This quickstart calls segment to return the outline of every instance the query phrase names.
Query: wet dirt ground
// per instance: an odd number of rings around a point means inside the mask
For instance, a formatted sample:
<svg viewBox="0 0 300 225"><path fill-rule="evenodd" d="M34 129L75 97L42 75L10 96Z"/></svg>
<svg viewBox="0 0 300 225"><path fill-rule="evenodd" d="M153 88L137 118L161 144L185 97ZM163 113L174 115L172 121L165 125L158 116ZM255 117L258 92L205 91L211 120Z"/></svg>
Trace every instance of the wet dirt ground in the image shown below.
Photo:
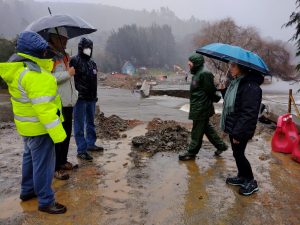
<svg viewBox="0 0 300 225"><path fill-rule="evenodd" d="M251 142L248 147L248 156L253 166L254 173L259 183L260 191L250 197L244 197L237 194L238 188L225 185L225 180L228 174L235 175L236 171L234 162L230 150L224 153L221 158L214 158L213 153L213 147L206 141L195 162L178 162L176 153L158 153L152 157L142 155L131 149L130 140L134 136L145 132L146 125L142 124L126 132L128 137L122 140L97 142L105 147L104 153L94 153L94 163L83 163L79 161L79 169L72 171L70 180L66 181L54 180L53 185L56 195L56 200L68 206L68 212L64 215L49 215L37 211L37 201L20 202L18 198L21 169L22 142L13 128L5 128L5 134L1 133L1 140L6 137L5 142L1 141L0 150L0 167L1 171L0 198L0 224L119 224L238 224L299 224L300 218L299 212L300 188L300 166L291 160L289 156L276 153L270 153L269 141L258 137ZM70 161L77 162L75 155L75 144L71 143Z"/></svg>
<svg viewBox="0 0 300 225"><path fill-rule="evenodd" d="M50 215L37 211L37 199L26 202L19 201L21 170L21 162L23 147L21 138L17 134L13 125L5 123L0 123L0 138L0 224L17 225L56 225L125 225L158 224L165 225L228 224L237 225L244 224L289 225L300 224L300 165L290 159L290 156L278 153L271 153L270 143L271 137L262 132L253 138L247 148L247 155L252 165L255 176L259 184L260 191L249 198L238 195L238 188L226 185L225 180L228 175L236 175L236 168L230 148L219 158L213 157L214 147L205 141L203 147L195 161L187 162L178 162L178 154L170 152L160 152L151 157L146 154L138 152L131 147L131 139L146 132L146 123L139 125L132 129L125 132L126 138L111 141L97 140L97 144L103 145L106 150L102 153L93 153L94 161L89 163L78 161L76 157L76 146L72 137L69 155L69 161L79 164L79 169L70 172L71 179L64 181L54 180L53 185L57 201L69 207L67 213L63 215ZM168 113L163 119L174 119L183 120L177 114L188 116L182 112L174 112L179 107L175 103L160 111ZM113 108L109 106L110 97L102 97L103 108L109 116L109 111L116 112ZM130 115L130 105L118 115L125 115L129 118L133 117L137 111ZM159 114L157 107L167 105L160 100L155 106L155 114ZM149 105L144 102L130 104L141 107ZM151 113L148 109L146 113L150 118ZM140 107L138 114L144 110Z"/></svg>

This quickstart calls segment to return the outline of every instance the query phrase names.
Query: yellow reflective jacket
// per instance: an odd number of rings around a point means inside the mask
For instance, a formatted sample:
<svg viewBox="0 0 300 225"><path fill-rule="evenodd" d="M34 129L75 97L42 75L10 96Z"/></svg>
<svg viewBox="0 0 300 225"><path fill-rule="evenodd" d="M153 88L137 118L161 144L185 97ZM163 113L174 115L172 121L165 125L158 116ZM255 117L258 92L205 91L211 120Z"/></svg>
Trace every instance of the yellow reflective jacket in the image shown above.
<svg viewBox="0 0 300 225"><path fill-rule="evenodd" d="M23 136L37 136L45 134L49 134L54 143L62 142L67 137L62 125L63 117L61 111L61 102L60 97L57 93L57 85L56 80L51 73L53 66L52 60L36 58L19 52L16 56L22 59L21 61L2 63L0 63L0 75L8 85L9 92L11 95L11 100L13 108L14 119L18 133Z"/></svg>

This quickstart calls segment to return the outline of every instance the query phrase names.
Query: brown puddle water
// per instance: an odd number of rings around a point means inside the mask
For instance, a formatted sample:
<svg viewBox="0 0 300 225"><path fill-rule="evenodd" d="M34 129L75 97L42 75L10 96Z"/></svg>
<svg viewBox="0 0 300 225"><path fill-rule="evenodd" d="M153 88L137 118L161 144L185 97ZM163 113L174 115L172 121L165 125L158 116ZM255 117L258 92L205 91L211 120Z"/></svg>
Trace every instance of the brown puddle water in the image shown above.
<svg viewBox="0 0 300 225"><path fill-rule="evenodd" d="M18 197L20 185L20 165L22 153L22 143L12 128L2 131L0 147L0 224L45 225L61 224L66 225L112 225L159 224L163 225L226 224L238 225L243 224L300 224L300 165L292 161L289 156L276 153L270 153L270 140L256 136L248 145L247 154L253 168L254 174L259 184L260 191L249 198L238 195L238 187L232 187L225 184L226 176L236 174L236 167L230 150L224 153L221 158L214 158L213 153L214 149L209 143L205 142L203 148L200 152L196 161L186 162L179 162L176 153L159 153L152 157L142 154L136 154L132 153L130 142L132 137L145 133L145 124L126 132L128 138L115 141L106 141L101 143L105 148L104 153L93 153L94 162L90 163L79 162L79 169L70 173L71 177L68 181L62 181L54 180L53 187L56 193L57 201L68 206L68 212L63 215L49 215L37 211L37 201L20 202ZM77 162L76 155L76 145L72 143L70 153L70 162Z"/></svg>

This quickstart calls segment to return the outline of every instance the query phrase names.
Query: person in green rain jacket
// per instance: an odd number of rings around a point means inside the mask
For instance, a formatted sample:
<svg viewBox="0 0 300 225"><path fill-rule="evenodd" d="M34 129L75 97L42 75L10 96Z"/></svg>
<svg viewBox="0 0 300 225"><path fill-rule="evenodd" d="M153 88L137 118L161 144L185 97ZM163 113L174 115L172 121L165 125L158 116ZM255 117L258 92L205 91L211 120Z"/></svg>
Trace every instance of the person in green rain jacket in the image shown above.
<svg viewBox="0 0 300 225"><path fill-rule="evenodd" d="M205 133L208 139L217 149L214 154L218 156L224 151L228 148L227 146L218 135L212 125L210 124L209 119L214 113L214 109L213 102L216 102L221 98L216 95L216 88L213 83L214 78L213 74L204 67L204 60L203 56L195 52L193 55L189 57L188 65L189 65L191 74L193 75L192 82L190 88L190 106L189 119L193 121L193 126L191 134L191 142L186 152L180 155L179 156L179 160L185 161L194 159L199 151L202 145L202 140Z"/></svg>

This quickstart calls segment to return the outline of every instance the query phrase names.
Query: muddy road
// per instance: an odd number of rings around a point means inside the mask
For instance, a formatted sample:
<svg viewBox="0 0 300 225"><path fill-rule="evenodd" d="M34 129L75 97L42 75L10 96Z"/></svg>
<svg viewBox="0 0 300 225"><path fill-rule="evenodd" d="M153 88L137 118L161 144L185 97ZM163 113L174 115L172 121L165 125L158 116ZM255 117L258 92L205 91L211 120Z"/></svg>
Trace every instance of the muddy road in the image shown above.
<svg viewBox="0 0 300 225"><path fill-rule="evenodd" d="M215 158L213 154L215 149L206 140L196 160L191 162L178 162L178 153L170 152L159 152L151 156L132 147L131 142L132 138L146 133L147 122L124 132L127 137L114 140L97 139L97 144L103 145L106 150L102 153L93 153L94 161L89 163L79 161L76 157L76 146L72 137L69 155L70 162L79 163L79 169L70 172L70 179L66 181L54 180L53 185L57 201L69 207L67 213L63 215L50 215L37 211L37 199L26 202L19 201L21 170L21 163L23 147L21 138L17 135L14 125L10 123L0 123L0 224L7 225L144 225L184 225L211 224L250 225L254 224L277 225L295 225L300 224L300 165L291 160L290 156L277 153L271 153L270 143L271 137L267 127L262 127L247 147L247 155L252 164L254 174L259 184L260 191L249 198L238 195L238 188L226 185L225 180L227 176L236 174L236 168L231 149L227 151L219 158ZM186 113L178 110L185 100L172 99L167 101L163 98L125 102L129 97L120 90L120 98L116 98L118 93L110 89L114 94L102 98L102 107L106 115L114 114L120 109L118 116L125 119L141 119L145 110L145 118L152 118L159 114L161 119L174 119L185 123L190 128ZM113 98L121 104L113 104ZM150 107L153 104L153 112Z"/></svg>
<svg viewBox="0 0 300 225"><path fill-rule="evenodd" d="M220 224L299 224L300 218L299 211L300 189L300 167L286 155L270 153L269 140L265 138L257 137L249 144L248 155L253 167L254 173L259 183L260 191L251 197L244 197L237 194L238 188L229 186L224 182L228 174L234 175L236 172L231 150L224 153L221 158L214 158L213 153L213 148L208 142L204 142L204 146L195 162L178 162L176 153L170 153L160 152L151 157L132 149L131 144L132 137L146 132L146 124L142 124L126 132L127 138L120 140L97 142L105 147L104 153L94 153L95 160L91 163L83 163L79 161L79 169L72 171L70 180L66 181L54 180L53 185L58 201L68 206L68 212L64 215L49 215L37 211L37 201L20 202L18 198L21 168L22 141L16 134L14 127L7 126L5 130L1 128L0 165L1 172L0 177L0 224L52 224L125 224ZM74 141L70 151L70 161L77 162Z"/></svg>

